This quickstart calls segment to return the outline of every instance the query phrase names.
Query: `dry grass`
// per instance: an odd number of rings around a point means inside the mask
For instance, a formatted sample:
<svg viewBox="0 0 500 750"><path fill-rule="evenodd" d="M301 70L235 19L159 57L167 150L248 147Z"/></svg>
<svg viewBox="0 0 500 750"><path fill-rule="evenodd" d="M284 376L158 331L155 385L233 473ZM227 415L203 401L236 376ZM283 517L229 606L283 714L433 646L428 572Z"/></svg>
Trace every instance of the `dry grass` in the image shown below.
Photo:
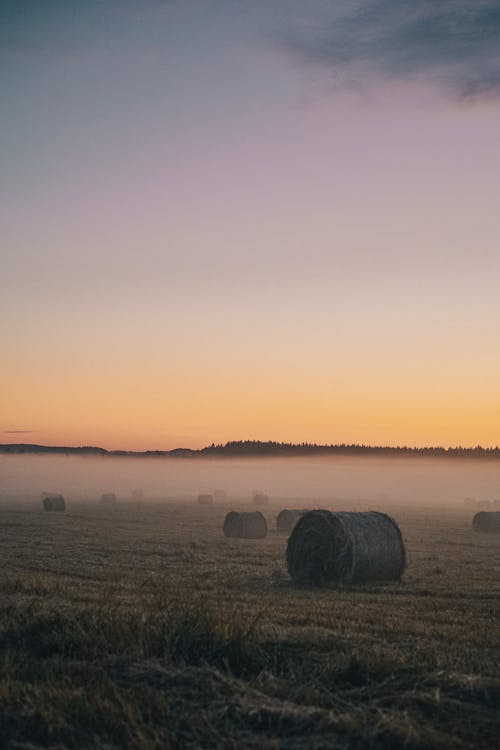
<svg viewBox="0 0 500 750"><path fill-rule="evenodd" d="M191 506L128 506L106 509L98 505L69 506L66 514L44 514L42 510L0 510L0 746L10 748L183 748L187 747L262 748L493 748L500 732L500 537L474 534L467 510L418 513L387 507L402 529L409 561L402 583L319 590L291 585L285 566L286 538L273 532L260 541L223 538L222 524L227 508ZM269 527L277 511L269 508Z"/></svg>

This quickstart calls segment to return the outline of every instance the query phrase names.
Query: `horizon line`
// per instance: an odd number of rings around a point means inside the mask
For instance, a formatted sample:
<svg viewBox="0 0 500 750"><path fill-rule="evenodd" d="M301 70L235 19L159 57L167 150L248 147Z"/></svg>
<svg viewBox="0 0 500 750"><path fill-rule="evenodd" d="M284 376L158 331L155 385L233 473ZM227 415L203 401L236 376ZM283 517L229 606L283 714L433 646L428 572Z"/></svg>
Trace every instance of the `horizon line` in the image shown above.
<svg viewBox="0 0 500 750"><path fill-rule="evenodd" d="M114 456L178 456L199 455L203 456L216 454L233 455L264 455L274 453L283 453L306 454L334 452L340 453L345 452L380 452L414 454L456 455L457 453L474 455L500 453L500 446L483 446L479 444L472 446L455 445L451 446L427 445L423 446L407 445L374 445L359 443L333 443L329 444L306 442L296 443L280 441L240 440L234 440L223 443L214 443L200 448L178 447L171 449L149 449L145 450L111 449L88 445L74 445L70 446L29 443L0 443L0 452L28 452L91 453Z"/></svg>

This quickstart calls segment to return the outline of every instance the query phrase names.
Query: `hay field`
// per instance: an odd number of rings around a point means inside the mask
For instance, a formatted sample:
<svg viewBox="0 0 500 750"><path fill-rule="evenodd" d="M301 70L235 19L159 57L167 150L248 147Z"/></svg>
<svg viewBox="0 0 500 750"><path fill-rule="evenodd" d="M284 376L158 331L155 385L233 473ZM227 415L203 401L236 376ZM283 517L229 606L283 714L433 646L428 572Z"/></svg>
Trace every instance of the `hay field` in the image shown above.
<svg viewBox="0 0 500 750"><path fill-rule="evenodd" d="M265 540L226 539L221 528L229 504L206 508L195 504L124 504L108 509L96 503L69 504L66 514L46 514L34 504L16 508L0 507L0 746L8 748L247 748L494 748L500 734L500 536L474 534L471 529L471 513L464 510L419 511L384 506L400 524L408 552L408 565L401 584L359 586L337 590L293 587L285 570L286 537L272 531ZM271 530L282 502L263 510Z"/></svg>

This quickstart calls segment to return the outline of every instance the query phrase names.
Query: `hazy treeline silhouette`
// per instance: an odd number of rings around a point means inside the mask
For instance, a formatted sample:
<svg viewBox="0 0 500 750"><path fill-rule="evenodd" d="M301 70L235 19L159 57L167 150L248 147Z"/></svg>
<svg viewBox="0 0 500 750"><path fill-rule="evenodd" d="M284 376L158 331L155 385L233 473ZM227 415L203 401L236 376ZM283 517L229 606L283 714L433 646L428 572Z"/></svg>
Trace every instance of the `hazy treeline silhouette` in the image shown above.
<svg viewBox="0 0 500 750"><path fill-rule="evenodd" d="M229 456L234 455L284 455L282 456L324 454L363 455L374 454L378 455L425 456L487 457L500 458L500 447L484 448L480 446L472 447L464 447L460 446L449 448L440 447L378 446L373 446L361 444L334 444L326 445L304 442L299 444L271 441L251 441L232 441L225 444L214 444L201 450L202 454L212 454Z"/></svg>
<svg viewBox="0 0 500 750"><path fill-rule="evenodd" d="M399 446L374 446L362 444L342 444L293 443L270 441L244 440L240 441L230 441L224 444L214 444L200 449L178 448L171 450L156 450L138 451L112 450L91 446L68 447L62 446L47 446L32 444L0 444L0 453L12 453L17 454L28 453L99 455L137 457L174 457L219 456L223 457L266 456L356 455L399 456L405 457L420 456L426 457L487 458L500 459L500 450L499 446L486 448L481 446L469 447L460 446L447 448L436 446L421 447Z"/></svg>

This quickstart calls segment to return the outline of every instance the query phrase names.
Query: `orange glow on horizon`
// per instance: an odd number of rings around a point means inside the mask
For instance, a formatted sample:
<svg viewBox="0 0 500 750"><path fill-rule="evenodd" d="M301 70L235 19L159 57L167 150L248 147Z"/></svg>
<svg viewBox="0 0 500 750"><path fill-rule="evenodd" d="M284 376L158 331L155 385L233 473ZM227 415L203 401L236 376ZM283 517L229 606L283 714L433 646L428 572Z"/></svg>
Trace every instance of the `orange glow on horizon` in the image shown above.
<svg viewBox="0 0 500 750"><path fill-rule="evenodd" d="M334 379L301 376L275 382L258 372L226 373L224 377L207 374L199 379L184 378L182 372L171 374L168 387L160 377L130 375L121 381L104 369L92 377L86 372L65 372L60 379L52 372L42 370L23 387L11 388L12 397L2 408L2 442L29 442L54 445L95 445L110 449L139 450L168 449L179 447L199 448L209 444L241 439L274 440L288 442L347 443L390 445L494 446L498 444L498 426L500 419L500 401L493 389L467 400L458 392L423 387L422 383L415 383L413 393L409 384L396 391L389 382L384 390L381 383L363 383L362 378L339 377ZM33 431L19 434L5 432L20 429Z"/></svg>

